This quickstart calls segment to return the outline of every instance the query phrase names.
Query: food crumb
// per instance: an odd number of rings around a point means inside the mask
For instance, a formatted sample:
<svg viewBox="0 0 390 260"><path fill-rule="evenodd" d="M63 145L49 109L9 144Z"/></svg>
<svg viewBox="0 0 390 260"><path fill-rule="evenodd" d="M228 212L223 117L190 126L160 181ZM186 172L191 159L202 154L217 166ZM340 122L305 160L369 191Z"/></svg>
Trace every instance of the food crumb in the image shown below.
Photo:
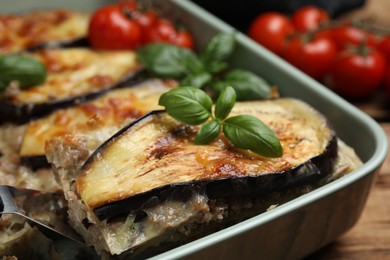
<svg viewBox="0 0 390 260"><path fill-rule="evenodd" d="M270 205L267 209L266 211L269 211L276 208L278 205L279 204L272 204L274 205Z"/></svg>

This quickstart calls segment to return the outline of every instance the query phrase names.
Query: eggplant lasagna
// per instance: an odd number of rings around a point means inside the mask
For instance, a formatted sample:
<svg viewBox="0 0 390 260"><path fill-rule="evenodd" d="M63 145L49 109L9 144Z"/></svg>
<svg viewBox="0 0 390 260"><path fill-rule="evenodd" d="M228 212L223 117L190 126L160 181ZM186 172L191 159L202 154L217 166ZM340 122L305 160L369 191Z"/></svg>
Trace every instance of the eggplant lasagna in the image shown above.
<svg viewBox="0 0 390 260"><path fill-rule="evenodd" d="M0 182L4 185L35 189L45 192L62 192L67 202L69 223L101 256L109 258L144 257L191 240L253 216L302 194L356 169L362 164L354 151L340 140L326 118L304 102L288 98L239 103L233 110L234 114L249 114L259 118L274 130L283 146L284 156L271 159L234 148L223 135L208 145L197 146L192 143L198 128L184 125L174 120L157 106L159 96L178 84L174 81L154 79L141 81L138 77L142 68L133 52L101 52L90 49L84 44L89 15L69 10L54 10L28 13L19 15L0 15L0 53L6 54L18 52L41 61L47 67L48 77L44 83L33 88L21 89L11 84L0 96ZM22 219L12 216L3 216L0 223L0 255L15 255L21 257L36 255L59 258L50 240Z"/></svg>
<svg viewBox="0 0 390 260"><path fill-rule="evenodd" d="M280 158L266 158L235 148L222 136L208 145L194 145L193 141L197 128L179 123L162 111L154 111L130 123L96 148L96 136L93 131L62 136L48 140L46 147L46 154L64 191L65 197L68 201L70 223L99 254L117 255L121 258L128 255L146 257L154 245L156 250L178 244L211 232L264 211L271 206L296 197L355 169L362 164L353 151L339 140L326 118L302 101L286 98L271 100L239 103L233 109L233 114L249 114L259 118L274 130L282 144L285 154Z"/></svg>

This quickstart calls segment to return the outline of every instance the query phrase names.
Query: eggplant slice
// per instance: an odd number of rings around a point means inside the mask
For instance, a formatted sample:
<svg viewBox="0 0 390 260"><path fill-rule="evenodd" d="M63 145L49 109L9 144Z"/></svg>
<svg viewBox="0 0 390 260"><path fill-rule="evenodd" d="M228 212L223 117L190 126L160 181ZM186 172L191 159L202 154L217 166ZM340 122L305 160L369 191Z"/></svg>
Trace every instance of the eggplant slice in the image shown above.
<svg viewBox="0 0 390 260"><path fill-rule="evenodd" d="M302 103L291 99L280 99L280 100L249 103L237 103L232 114L250 114L259 118L275 131L282 144L284 153L282 158L265 158L249 152L243 152L236 149L222 136L209 145L194 145L193 140L197 129L179 123L163 112L154 112L132 123L101 146L88 160L82 168L76 182L78 192L83 202L93 209L101 220L136 209L145 204L153 198L164 200L177 190L186 190L186 186L201 186L210 199L243 196L255 196L266 193L308 183L324 177L330 173L337 154L337 143L335 134L326 119Z"/></svg>
<svg viewBox="0 0 390 260"><path fill-rule="evenodd" d="M123 86L137 81L136 76L141 70L141 65L137 62L135 53L131 51L96 51L85 48L78 48L60 49L52 48L38 51L29 55L43 62L48 70L48 76L45 82L40 85L25 89L14 91L6 91L0 101L0 108L2 112L0 116L0 123L6 122L21 123L46 115L57 109L68 107L77 104L93 99L111 89Z"/></svg>
<svg viewBox="0 0 390 260"><path fill-rule="evenodd" d="M150 79L133 86L113 90L103 95L96 99L79 105L74 107L58 110L45 117L32 121L27 124L19 154L23 164L35 167L45 167L50 166L47 161L44 150L45 141L56 136L79 132L86 128L86 124L90 128L98 128L104 125L104 127L120 125L124 122L129 122L153 110L159 109L158 102L159 97L165 92L177 85L176 81L170 80L163 81L156 79Z"/></svg>
<svg viewBox="0 0 390 260"><path fill-rule="evenodd" d="M265 158L250 152L236 149L222 135L210 144L197 146L192 143L197 128L180 124L162 111L152 112L134 121L119 131L104 143L99 137L103 131L107 134L111 129L100 129L99 134L93 131L58 137L47 141L45 149L46 155L63 190L69 206L70 223L99 254L119 255L119 259L128 255L145 257L233 224L265 211L271 206L283 203L350 172L361 165L361 161L352 150L337 138L333 129L325 117L300 100L285 98L273 100L237 103L231 114L250 114L258 117L275 131L283 146L284 153L282 158Z"/></svg>
<svg viewBox="0 0 390 260"><path fill-rule="evenodd" d="M41 48L50 47L65 47L86 46L88 43L86 39L88 25L90 18L90 14L68 9L57 9L53 10L47 10L27 12L22 14L0 14L0 26L6 31L2 32L0 44L0 54L13 53L27 50L29 51Z"/></svg>

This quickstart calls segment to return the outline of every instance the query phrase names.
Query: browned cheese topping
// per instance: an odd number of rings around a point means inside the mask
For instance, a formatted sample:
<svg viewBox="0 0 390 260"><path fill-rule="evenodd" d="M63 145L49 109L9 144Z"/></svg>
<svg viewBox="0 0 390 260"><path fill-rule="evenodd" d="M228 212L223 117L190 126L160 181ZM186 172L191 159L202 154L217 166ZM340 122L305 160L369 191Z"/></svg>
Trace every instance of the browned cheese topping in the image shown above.
<svg viewBox="0 0 390 260"><path fill-rule="evenodd" d="M50 41L65 41L79 38L85 36L87 32L87 28L89 20L89 14L82 13L68 10L52 10L50 11L42 11L30 12L22 15L8 14L4 14L0 16L0 53L8 53L21 51L34 46Z"/></svg>

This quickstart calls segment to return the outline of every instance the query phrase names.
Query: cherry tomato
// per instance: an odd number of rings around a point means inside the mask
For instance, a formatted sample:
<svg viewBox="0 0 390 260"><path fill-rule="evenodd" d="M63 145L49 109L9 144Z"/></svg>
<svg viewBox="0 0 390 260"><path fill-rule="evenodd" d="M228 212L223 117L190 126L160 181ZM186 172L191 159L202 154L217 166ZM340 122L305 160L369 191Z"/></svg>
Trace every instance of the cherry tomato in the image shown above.
<svg viewBox="0 0 390 260"><path fill-rule="evenodd" d="M193 49L194 47L193 39L191 35L188 31L183 30L179 30L177 33L176 38L173 43L179 46L184 47L189 49Z"/></svg>
<svg viewBox="0 0 390 260"><path fill-rule="evenodd" d="M373 34L366 32L361 29L348 25L345 25L338 27L331 30L331 33L334 40L340 50L350 47L351 45L356 46L363 42L368 46L375 47L378 43L376 38Z"/></svg>
<svg viewBox="0 0 390 260"><path fill-rule="evenodd" d="M319 35L306 34L306 35L294 37L288 44L282 57L295 66L310 76L316 79L321 79L329 70L337 54L337 48L333 41L330 38Z"/></svg>
<svg viewBox="0 0 390 260"><path fill-rule="evenodd" d="M334 63L329 76L329 84L334 90L347 98L354 99L362 99L374 93L380 86L384 78L386 67L386 61L382 54L375 49L364 46L360 46L357 48L350 48L339 54Z"/></svg>
<svg viewBox="0 0 390 260"><path fill-rule="evenodd" d="M385 75L385 90L389 98L390 96L390 68L389 66L386 70Z"/></svg>
<svg viewBox="0 0 390 260"><path fill-rule="evenodd" d="M129 11L128 16L134 19L139 26L141 30L141 44L145 44L147 40L147 36L146 35L156 23L158 19L158 17L156 13L152 10L141 11L139 10L131 10L133 11Z"/></svg>
<svg viewBox="0 0 390 260"><path fill-rule="evenodd" d="M178 31L173 24L169 21L165 19L158 19L156 23L150 28L150 30L146 32L145 37L145 43L160 42L164 42L174 44L182 47L191 48L193 47L193 40L191 35L188 31L182 30Z"/></svg>
<svg viewBox="0 0 390 260"><path fill-rule="evenodd" d="M144 9L141 5L141 7L138 6L136 1L132 0L127 0L119 2L120 7L121 7L126 15L127 16L134 19L138 24L143 32L150 29L156 22L158 18L158 16L154 10L148 9Z"/></svg>
<svg viewBox="0 0 390 260"><path fill-rule="evenodd" d="M158 21L154 24L146 34L145 38L147 43L156 42L171 42L176 37L177 33L176 29L173 24L169 21L164 19L158 19Z"/></svg>
<svg viewBox="0 0 390 260"><path fill-rule="evenodd" d="M294 30L292 25L287 16L274 12L269 12L258 16L255 18L249 27L248 34L251 38L271 51L280 56L285 46L287 36L293 33Z"/></svg>
<svg viewBox="0 0 390 260"><path fill-rule="evenodd" d="M134 11L133 16L143 31L150 30L153 25L157 23L158 17L154 10L148 10L143 12L141 11Z"/></svg>
<svg viewBox="0 0 390 260"><path fill-rule="evenodd" d="M380 41L378 45L378 49L383 53L389 64L390 62L390 36L386 36Z"/></svg>
<svg viewBox="0 0 390 260"><path fill-rule="evenodd" d="M315 30L319 28L320 24L325 22L329 20L329 16L326 10L323 9L318 7L312 6L305 6L301 8L300 8L296 11L294 13L292 17L292 22L294 26L297 31L303 32L311 30Z"/></svg>
<svg viewBox="0 0 390 260"><path fill-rule="evenodd" d="M108 5L103 7L102 7L95 11L91 18L88 29L88 39L92 47L99 49L119 50L120 49L134 49L139 46L141 39L141 30L137 22L127 16L122 5Z"/></svg>
<svg viewBox="0 0 390 260"><path fill-rule="evenodd" d="M138 9L138 6L136 1L134 0L127 0L123 1L119 1L118 4L121 7L119 8L126 9L128 11L134 11Z"/></svg>

